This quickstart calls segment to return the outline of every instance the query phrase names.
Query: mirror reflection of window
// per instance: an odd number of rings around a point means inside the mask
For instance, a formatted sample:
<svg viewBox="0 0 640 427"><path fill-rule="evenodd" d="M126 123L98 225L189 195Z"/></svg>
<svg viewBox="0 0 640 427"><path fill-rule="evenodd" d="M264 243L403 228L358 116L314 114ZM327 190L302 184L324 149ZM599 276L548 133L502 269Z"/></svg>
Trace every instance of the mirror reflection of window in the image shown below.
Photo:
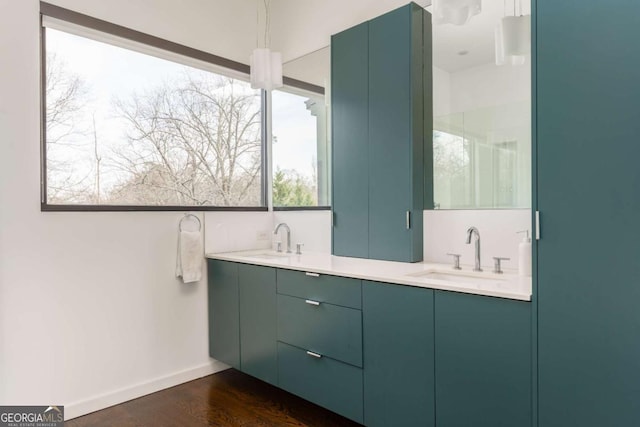
<svg viewBox="0 0 640 427"><path fill-rule="evenodd" d="M434 119L433 145L434 155L434 200L436 209L525 208L529 206L531 174L530 163L531 137L530 132L530 106L527 102L512 104L438 117Z"/></svg>
<svg viewBox="0 0 640 427"><path fill-rule="evenodd" d="M278 207L296 207L329 206L329 158L326 127L327 110L324 95L298 90L273 90L272 95L273 144L272 148L273 168L273 206Z"/></svg>
<svg viewBox="0 0 640 427"><path fill-rule="evenodd" d="M513 0L505 2L482 2L480 10L469 19L454 23L435 19L433 23L433 100L434 122L433 144L434 156L434 205L436 209L474 209L529 208L531 195L531 59L526 27L531 8L528 0L518 1L515 10ZM523 31L496 31L496 27L504 30L505 17L522 24ZM517 60L506 60L505 55L517 54ZM454 7L460 3L442 2Z"/></svg>

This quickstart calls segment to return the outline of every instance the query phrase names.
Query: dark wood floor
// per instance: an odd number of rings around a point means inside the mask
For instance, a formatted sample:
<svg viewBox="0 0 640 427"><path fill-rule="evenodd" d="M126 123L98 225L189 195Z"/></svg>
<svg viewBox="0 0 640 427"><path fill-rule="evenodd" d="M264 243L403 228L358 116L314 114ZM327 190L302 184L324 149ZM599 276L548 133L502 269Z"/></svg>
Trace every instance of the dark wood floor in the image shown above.
<svg viewBox="0 0 640 427"><path fill-rule="evenodd" d="M311 403L233 369L225 371L149 395L65 422L66 427L95 426L116 426L120 427L133 426L219 426L223 427L240 426L339 426L352 427L360 425Z"/></svg>

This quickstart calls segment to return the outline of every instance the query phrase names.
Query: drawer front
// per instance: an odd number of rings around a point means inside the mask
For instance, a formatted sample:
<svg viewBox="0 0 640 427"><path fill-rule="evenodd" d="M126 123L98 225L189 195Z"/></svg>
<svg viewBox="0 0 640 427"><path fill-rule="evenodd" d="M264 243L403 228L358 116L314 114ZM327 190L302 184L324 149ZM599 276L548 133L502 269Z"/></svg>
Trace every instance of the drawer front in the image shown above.
<svg viewBox="0 0 640 427"><path fill-rule="evenodd" d="M309 272L296 271L279 269L277 272L277 292L281 294L319 301L347 307L360 309L362 304L361 284L361 280L313 273Z"/></svg>
<svg viewBox="0 0 640 427"><path fill-rule="evenodd" d="M362 368L362 311L320 302L319 305L310 304L311 301L284 295L278 295L278 340L308 350L357 366Z"/></svg>
<svg viewBox="0 0 640 427"><path fill-rule="evenodd" d="M278 383L281 388L357 422L363 423L363 378L361 369L326 357L314 357L305 350L278 342Z"/></svg>

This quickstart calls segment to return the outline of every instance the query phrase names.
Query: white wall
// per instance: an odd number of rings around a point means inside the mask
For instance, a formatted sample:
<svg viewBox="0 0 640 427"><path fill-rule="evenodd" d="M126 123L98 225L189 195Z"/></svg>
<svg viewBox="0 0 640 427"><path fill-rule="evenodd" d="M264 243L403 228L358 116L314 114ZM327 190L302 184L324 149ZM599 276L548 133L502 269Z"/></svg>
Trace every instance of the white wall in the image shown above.
<svg viewBox="0 0 640 427"><path fill-rule="evenodd" d="M0 0L0 55L1 63L0 83L0 404L64 404L68 418L207 374L222 367L208 358L207 303L206 281L184 286L174 276L177 227L181 212L93 213L40 213L39 70L39 3L35 0ZM170 0L112 0L108 1L56 0L56 4L181 43L240 60L247 55L232 45L239 39L252 49L255 43L254 35L244 35L242 19L255 23L255 1L224 2L238 22L216 13L221 2L192 0L187 4ZM221 228L231 236L240 236L248 230L238 213L206 213L205 225ZM237 250L240 243L232 239L212 242L210 235L207 242L218 250ZM262 228L271 228L271 214L261 213L250 218L262 223Z"/></svg>
<svg viewBox="0 0 640 427"><path fill-rule="evenodd" d="M434 85L449 85L449 113L455 113L514 103L531 99L531 78L529 57L523 66L512 66L508 65L498 66L492 63L467 69L454 73L449 73L449 78L442 81L435 80L440 74L434 76Z"/></svg>
<svg viewBox="0 0 640 427"><path fill-rule="evenodd" d="M274 223L273 213L265 212L232 212L228 213L212 212L207 212L205 215L205 253L213 253L254 249L262 249L271 248L272 235Z"/></svg>
<svg viewBox="0 0 640 427"><path fill-rule="evenodd" d="M452 110L451 107L451 90L450 73L438 67L433 67L433 113L434 117L438 117L450 114Z"/></svg>
<svg viewBox="0 0 640 427"><path fill-rule="evenodd" d="M331 211L276 211L274 214L274 224L285 222L291 227L291 239L292 245L294 252L297 243L303 243L303 253L306 251L326 253L331 253ZM283 248L286 241L285 233L283 231L280 237L283 243Z"/></svg>

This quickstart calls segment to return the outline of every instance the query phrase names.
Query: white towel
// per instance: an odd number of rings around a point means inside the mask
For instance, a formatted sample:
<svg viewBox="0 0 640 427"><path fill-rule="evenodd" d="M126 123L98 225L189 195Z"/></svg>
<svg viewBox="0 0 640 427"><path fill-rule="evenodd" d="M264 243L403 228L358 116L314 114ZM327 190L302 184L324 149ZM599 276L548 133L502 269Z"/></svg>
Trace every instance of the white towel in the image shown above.
<svg viewBox="0 0 640 427"><path fill-rule="evenodd" d="M202 276L203 248L201 235L201 231L179 231L176 269L176 277L182 277L184 283L198 282Z"/></svg>

